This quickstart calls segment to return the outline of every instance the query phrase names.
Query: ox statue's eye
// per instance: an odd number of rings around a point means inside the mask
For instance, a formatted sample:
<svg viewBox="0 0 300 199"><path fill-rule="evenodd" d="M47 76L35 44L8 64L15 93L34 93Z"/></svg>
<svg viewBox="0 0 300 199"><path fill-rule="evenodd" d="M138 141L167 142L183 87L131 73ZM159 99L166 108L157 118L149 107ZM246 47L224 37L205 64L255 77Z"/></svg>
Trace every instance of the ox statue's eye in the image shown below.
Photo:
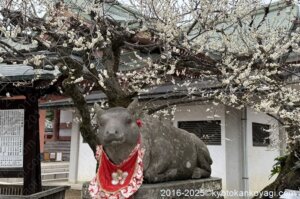
<svg viewBox="0 0 300 199"><path fill-rule="evenodd" d="M132 123L132 119L128 118L126 121L127 124L131 124Z"/></svg>

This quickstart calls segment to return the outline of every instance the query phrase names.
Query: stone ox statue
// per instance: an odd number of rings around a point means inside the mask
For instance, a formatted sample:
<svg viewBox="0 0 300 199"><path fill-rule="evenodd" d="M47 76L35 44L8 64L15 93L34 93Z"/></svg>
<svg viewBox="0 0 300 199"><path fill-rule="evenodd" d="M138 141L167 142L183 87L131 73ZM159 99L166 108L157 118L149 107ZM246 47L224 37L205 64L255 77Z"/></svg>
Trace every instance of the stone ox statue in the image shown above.
<svg viewBox="0 0 300 199"><path fill-rule="evenodd" d="M136 145L140 132L141 134L142 145L146 152L143 159L144 169L144 181L148 183L152 183L177 180L182 180L194 178L206 178L210 176L212 160L205 144L195 135L186 131L167 124L159 120L149 116L145 116L141 118L143 126L139 127L136 123L135 108L137 101L134 101L127 109L120 107L112 108L105 111L100 108L100 106L95 104L96 118L98 127L97 132L98 143L102 145L106 153L111 161L116 164L120 164L123 160L127 158Z"/></svg>

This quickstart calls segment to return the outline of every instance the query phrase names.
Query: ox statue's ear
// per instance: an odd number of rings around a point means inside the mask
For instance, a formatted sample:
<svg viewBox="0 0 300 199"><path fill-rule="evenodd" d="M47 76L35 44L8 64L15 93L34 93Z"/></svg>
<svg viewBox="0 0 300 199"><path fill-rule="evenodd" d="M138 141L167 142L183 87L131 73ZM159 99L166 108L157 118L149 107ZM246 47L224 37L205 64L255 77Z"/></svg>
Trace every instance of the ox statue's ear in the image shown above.
<svg viewBox="0 0 300 199"><path fill-rule="evenodd" d="M101 118L99 117L105 112L98 103L94 103L94 107L95 113L97 117L97 118Z"/></svg>
<svg viewBox="0 0 300 199"><path fill-rule="evenodd" d="M133 115L137 115L138 111L139 113L138 108L138 100L136 97L129 105L127 108L128 111Z"/></svg>

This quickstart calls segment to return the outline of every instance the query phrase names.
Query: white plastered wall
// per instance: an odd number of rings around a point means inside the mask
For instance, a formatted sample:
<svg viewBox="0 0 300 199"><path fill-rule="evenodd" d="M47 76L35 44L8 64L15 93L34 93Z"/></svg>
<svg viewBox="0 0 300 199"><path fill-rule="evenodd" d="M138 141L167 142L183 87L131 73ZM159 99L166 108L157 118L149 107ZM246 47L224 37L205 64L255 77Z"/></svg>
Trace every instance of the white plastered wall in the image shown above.
<svg viewBox="0 0 300 199"><path fill-rule="evenodd" d="M253 122L265 124L268 124L275 127L272 137L273 136L277 137L279 132L278 131L278 122L274 119L267 115L262 113L258 113L250 109L247 109L247 126L248 152L248 156L249 190L252 191L259 191L269 184L274 181L274 177L269 180L269 175L270 177L272 166L275 164L274 159L280 155L278 147L277 148L267 147L261 147L253 146L252 133L252 124Z"/></svg>
<svg viewBox="0 0 300 199"><path fill-rule="evenodd" d="M83 143L83 139L81 135L80 137L80 141L79 154L78 171L78 181L82 182L86 181L90 181L95 175L96 171L96 161L94 157L93 152L87 143Z"/></svg>
<svg viewBox="0 0 300 199"><path fill-rule="evenodd" d="M225 116L225 126L226 158L226 172L227 176L226 181L227 179L226 185L227 190L230 191L238 190L238 191L242 190L242 159L243 155L242 146L242 128L241 111L230 107L226 107ZM236 196L234 197L229 197L232 199L236 199L240 197Z"/></svg>
<svg viewBox="0 0 300 199"><path fill-rule="evenodd" d="M74 114L73 119L72 129L71 144L70 165L70 170L69 181L72 183L78 183L82 182L89 181L95 176L96 170L96 161L94 157L93 153L88 144L83 142L83 139L79 131L79 125L77 121L76 122L76 117Z"/></svg>
<svg viewBox="0 0 300 199"><path fill-rule="evenodd" d="M61 110L60 113L60 123L67 123L72 124L72 120L73 110L71 109L64 109L66 110ZM60 129L59 131L59 135L62 136L71 136L72 130L70 129Z"/></svg>

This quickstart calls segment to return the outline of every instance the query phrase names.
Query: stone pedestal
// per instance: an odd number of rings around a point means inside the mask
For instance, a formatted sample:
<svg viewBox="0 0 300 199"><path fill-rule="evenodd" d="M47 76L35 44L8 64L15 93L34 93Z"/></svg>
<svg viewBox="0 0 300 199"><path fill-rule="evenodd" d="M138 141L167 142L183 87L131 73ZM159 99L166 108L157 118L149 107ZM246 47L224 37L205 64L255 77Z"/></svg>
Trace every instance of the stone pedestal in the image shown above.
<svg viewBox="0 0 300 199"><path fill-rule="evenodd" d="M151 184L143 184L139 190L134 196L133 199L186 199L190 198L197 199L195 198L210 199L219 199L224 198L219 196L222 189L222 183L220 178L215 178L211 177L211 178L191 180L179 181L174 181L161 183ZM82 195L82 199L90 199L88 191L88 182L83 185Z"/></svg>

